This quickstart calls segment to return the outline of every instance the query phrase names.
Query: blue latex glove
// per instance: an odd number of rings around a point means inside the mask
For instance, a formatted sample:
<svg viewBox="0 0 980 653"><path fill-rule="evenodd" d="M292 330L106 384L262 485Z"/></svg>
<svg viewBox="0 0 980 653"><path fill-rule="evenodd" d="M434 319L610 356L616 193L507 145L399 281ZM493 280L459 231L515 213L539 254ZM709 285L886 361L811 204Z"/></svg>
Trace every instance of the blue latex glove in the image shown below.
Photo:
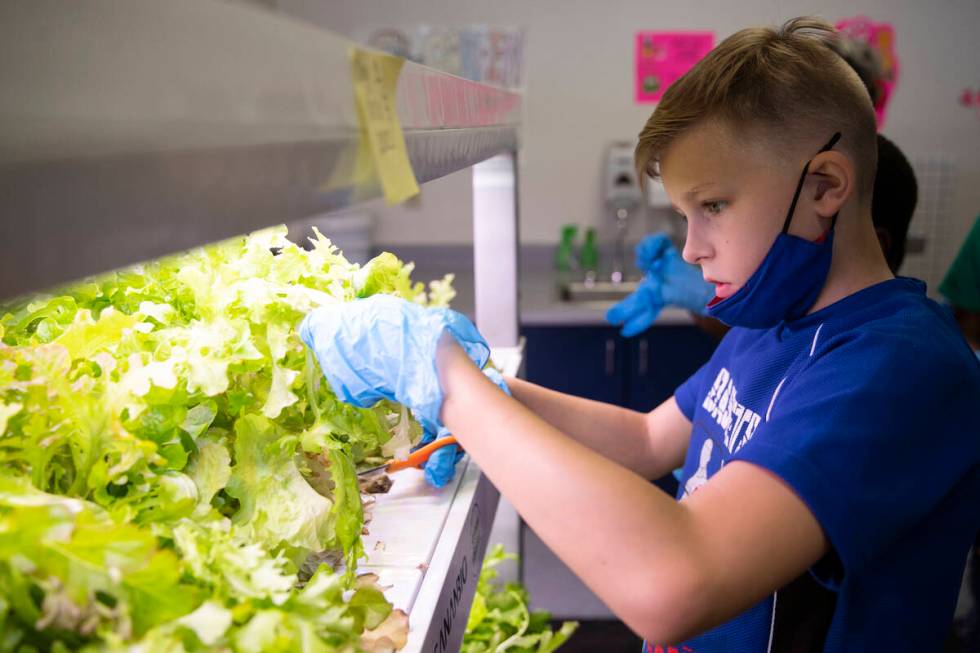
<svg viewBox="0 0 980 653"><path fill-rule="evenodd" d="M512 396L512 394L504 379L502 374L496 369L488 367L483 370L483 373L492 381L508 396Z"/></svg>
<svg viewBox="0 0 980 653"><path fill-rule="evenodd" d="M392 296L379 294L364 299L316 309L306 316L299 328L300 339L314 352L325 376L338 398L359 407L368 407L385 398L409 407L427 433L438 433L441 427L439 416L443 398L436 367L436 353L439 340L444 332L451 334L477 366L483 368L489 356L489 346L474 326L465 316L446 308L429 308Z"/></svg>
<svg viewBox="0 0 980 653"><path fill-rule="evenodd" d="M455 474L455 466L464 455L462 450L456 445L450 445L441 448L431 454L423 468L426 481L431 485L437 488L445 487L453 478Z"/></svg>
<svg viewBox="0 0 980 653"><path fill-rule="evenodd" d="M427 482L438 488L444 487L453 479L455 472L455 466L464 454L455 444L441 448L432 454L423 468ZM511 397L511 393L502 376L498 371L492 368L487 368L482 371L489 378L507 395ZM437 436L442 437L450 434L447 429L442 428L438 434L426 434L423 438L423 444L432 441Z"/></svg>
<svg viewBox="0 0 980 653"><path fill-rule="evenodd" d="M667 305L676 305L703 316L707 303L714 297L714 288L704 280L699 268L685 262L664 233L646 236L636 247L636 266L646 274L636 291L608 310L606 320L615 325L622 325L621 334L626 337L631 337L643 332L653 324L662 309Z"/></svg>
<svg viewBox="0 0 980 653"><path fill-rule="evenodd" d="M658 269L658 263L669 250L675 249L669 237L663 233L646 235L637 245L635 249L635 260L637 268L644 273L648 273L652 270Z"/></svg>

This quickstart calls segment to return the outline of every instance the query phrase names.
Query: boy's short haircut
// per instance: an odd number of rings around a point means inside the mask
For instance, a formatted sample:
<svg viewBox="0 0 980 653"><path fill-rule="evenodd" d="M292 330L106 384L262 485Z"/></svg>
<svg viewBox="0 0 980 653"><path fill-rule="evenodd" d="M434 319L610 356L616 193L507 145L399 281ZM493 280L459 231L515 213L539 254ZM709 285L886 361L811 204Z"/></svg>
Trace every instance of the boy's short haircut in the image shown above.
<svg viewBox="0 0 980 653"><path fill-rule="evenodd" d="M635 154L637 172L659 177L659 159L675 139L694 126L717 120L734 134L750 138L765 138L775 158L817 147L839 131L843 136L836 147L850 156L855 165L857 196L860 202L870 202L876 166L876 118L869 94L859 77L829 45L838 37L836 30L824 20L803 17L790 20L779 29L764 27L744 29L728 37L666 90L659 104L641 132Z"/></svg>

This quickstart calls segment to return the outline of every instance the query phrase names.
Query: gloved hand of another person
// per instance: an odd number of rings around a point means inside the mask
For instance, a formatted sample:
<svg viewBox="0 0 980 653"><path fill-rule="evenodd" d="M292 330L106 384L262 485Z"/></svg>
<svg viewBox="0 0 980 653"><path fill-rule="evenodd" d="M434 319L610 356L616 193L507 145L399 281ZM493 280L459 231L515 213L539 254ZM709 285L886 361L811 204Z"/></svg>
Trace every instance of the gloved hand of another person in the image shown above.
<svg viewBox="0 0 980 653"><path fill-rule="evenodd" d="M632 337L644 331L651 326L665 305L679 306L700 315L704 314L706 305L714 296L714 288L705 281L699 268L685 262L670 241L667 234L647 235L636 247L636 265L645 274L636 291L609 309L605 317L611 324L622 325L621 334L626 337Z"/></svg>

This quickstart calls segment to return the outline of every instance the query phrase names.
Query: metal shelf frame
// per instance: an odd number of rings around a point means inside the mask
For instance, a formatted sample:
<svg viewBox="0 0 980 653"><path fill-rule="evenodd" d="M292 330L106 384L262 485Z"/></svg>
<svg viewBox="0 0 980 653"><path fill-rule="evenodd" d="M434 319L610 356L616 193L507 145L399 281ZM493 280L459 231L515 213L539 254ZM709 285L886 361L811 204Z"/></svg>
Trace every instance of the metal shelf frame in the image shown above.
<svg viewBox="0 0 980 653"><path fill-rule="evenodd" d="M355 166L362 144L351 77L350 53L356 44L318 28L259 8L211 0L88 0L66 3L56 0L8 0L0 10L0 301L264 227L350 206L382 194L376 175ZM413 170L420 184L501 155L491 177L499 180L503 168L513 174L522 107L522 95L405 62L397 81L396 104ZM516 309L513 328L490 328L493 344L516 345ZM495 222L516 220L516 187L503 214ZM475 196L478 230L487 218L486 200ZM484 192L493 198L492 215L501 215L500 192ZM499 264L501 241L495 238L489 257Z"/></svg>

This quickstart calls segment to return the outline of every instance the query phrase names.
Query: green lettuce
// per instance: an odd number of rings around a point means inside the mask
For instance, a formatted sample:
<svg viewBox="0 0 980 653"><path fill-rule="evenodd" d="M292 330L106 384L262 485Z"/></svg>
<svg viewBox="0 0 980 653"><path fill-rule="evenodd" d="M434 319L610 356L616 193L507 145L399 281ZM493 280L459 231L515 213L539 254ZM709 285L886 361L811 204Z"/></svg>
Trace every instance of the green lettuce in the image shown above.
<svg viewBox="0 0 980 653"><path fill-rule="evenodd" d="M484 561L467 624L461 649L462 653L494 653L506 651L513 653L549 653L557 649L569 639L577 627L577 622L564 622L557 632L550 627L550 615L545 611L530 612L528 607L529 599L527 591L519 583L508 583L501 587L495 581L498 575L497 567L505 561L518 559L515 555L505 553L502 545L496 545L487 555Z"/></svg>
<svg viewBox="0 0 980 653"><path fill-rule="evenodd" d="M5 616L15 630L38 624L46 626L30 640L49 645L60 640L62 630L71 633L71 639L96 633L103 627L139 637L155 624L177 618L193 610L202 599L196 588L181 581L181 565L173 552L160 548L153 534L133 525L114 523L104 511L84 501L47 494L33 488L26 479L0 476L0 576L7 576L14 591L10 604L16 607ZM39 589L44 595L39 607L33 597Z"/></svg>
<svg viewBox="0 0 980 653"><path fill-rule="evenodd" d="M382 292L424 304L445 305L453 296L450 277L426 286L411 280L412 267L386 253L362 267L350 262L317 230L306 250L289 241L282 226L103 275L0 307L0 650L325 650L351 650L400 639L403 624L378 589L354 582L365 519L355 470L418 443L422 431L402 407L387 401L366 410L338 402L295 330L306 312ZM334 549L343 554L343 576L326 567L299 576L303 563Z"/></svg>
<svg viewBox="0 0 980 653"><path fill-rule="evenodd" d="M232 519L239 528L247 531L250 538L273 551L283 544L308 550L318 550L334 544L335 531L332 516L333 502L317 493L302 475L296 464L296 438L287 439L262 415L247 415L237 421L235 427L235 461L226 490L228 494L240 501L240 507Z"/></svg>

